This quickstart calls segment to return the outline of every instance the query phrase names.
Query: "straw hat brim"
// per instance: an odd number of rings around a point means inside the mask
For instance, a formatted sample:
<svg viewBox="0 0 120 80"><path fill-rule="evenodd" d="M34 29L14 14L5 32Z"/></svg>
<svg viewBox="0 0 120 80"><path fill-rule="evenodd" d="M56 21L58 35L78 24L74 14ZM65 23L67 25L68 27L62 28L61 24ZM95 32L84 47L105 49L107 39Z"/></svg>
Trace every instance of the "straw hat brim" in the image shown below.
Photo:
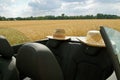
<svg viewBox="0 0 120 80"><path fill-rule="evenodd" d="M61 38L50 36L45 36L50 39L62 40L67 40L71 38L69 37Z"/></svg>
<svg viewBox="0 0 120 80"><path fill-rule="evenodd" d="M99 47L105 47L105 44L97 43L92 43L91 41L91 43L87 41L87 38L85 37L77 37L77 39L81 42L90 46Z"/></svg>

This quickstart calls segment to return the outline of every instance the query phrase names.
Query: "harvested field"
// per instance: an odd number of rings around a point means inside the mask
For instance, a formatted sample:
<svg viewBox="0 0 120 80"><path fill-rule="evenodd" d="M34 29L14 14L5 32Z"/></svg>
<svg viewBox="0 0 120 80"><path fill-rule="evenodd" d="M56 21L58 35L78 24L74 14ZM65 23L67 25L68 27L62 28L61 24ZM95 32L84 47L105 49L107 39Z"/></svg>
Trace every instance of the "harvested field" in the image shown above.
<svg viewBox="0 0 120 80"><path fill-rule="evenodd" d="M66 35L71 36L82 36L86 35L86 33L87 31L93 29L91 30L95 29L99 30L100 25L101 26L105 26L113 28L118 30L119 32L120 30L120 21L119 19L115 20L114 19L106 20L105 19L103 20L90 19L90 20L88 19L86 20L39 20L23 21L1 21L0 24L0 34L6 36L9 41L12 45L30 41L39 40L44 38L48 35L52 35L52 34L54 30L54 29L59 28L64 28L66 31ZM25 37L22 37L18 38L20 35L21 37L21 35ZM14 38L13 35L16 35ZM11 29L13 30L15 31L11 31ZM4 30L2 29L5 28ZM20 34L17 34L18 33Z"/></svg>

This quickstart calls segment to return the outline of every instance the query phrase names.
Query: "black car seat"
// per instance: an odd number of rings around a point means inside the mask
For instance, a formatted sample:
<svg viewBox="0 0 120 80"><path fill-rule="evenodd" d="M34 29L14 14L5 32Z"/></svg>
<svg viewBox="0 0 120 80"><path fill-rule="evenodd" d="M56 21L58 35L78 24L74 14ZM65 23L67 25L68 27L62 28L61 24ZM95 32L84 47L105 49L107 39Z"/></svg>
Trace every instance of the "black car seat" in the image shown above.
<svg viewBox="0 0 120 80"><path fill-rule="evenodd" d="M64 42L66 43L61 44L59 48L61 61L60 60L60 64L62 68L64 75L64 79L67 80L75 80L76 75L77 71L76 68L77 70L77 63L75 62L75 58L73 57L77 54L80 54L80 43ZM79 80L81 80L80 78Z"/></svg>
<svg viewBox="0 0 120 80"><path fill-rule="evenodd" d="M58 64L56 59L53 54L45 45L37 43L28 43L24 45L18 50L18 54L16 58L16 64L20 74L20 78L21 80L27 77L31 78L33 80L63 80L63 75L60 67L59 64Z"/></svg>
<svg viewBox="0 0 120 80"><path fill-rule="evenodd" d="M9 43L6 39L5 37L1 36L0 37L0 80L19 80L18 72L16 68L16 60L14 56L13 58L13 55L14 53L12 48Z"/></svg>
<svg viewBox="0 0 120 80"><path fill-rule="evenodd" d="M74 80L105 80L112 74L113 70L113 65L107 50L105 47L95 47L89 46L85 44L81 44L80 54L76 54L74 57L74 60L77 64L77 70L76 68L77 72L76 75L76 79Z"/></svg>
<svg viewBox="0 0 120 80"><path fill-rule="evenodd" d="M75 54L79 54L80 53L79 49L80 51L80 43L77 43L71 42L67 40L59 40L49 39L47 43L46 42L46 46L48 46L53 53L57 59L57 60L60 65L64 75L64 80L75 80L76 71L77 65L73 59L75 58L73 58Z"/></svg>
<svg viewBox="0 0 120 80"><path fill-rule="evenodd" d="M85 45L81 43L67 41L53 40L49 40L46 44L54 54L56 57L60 65L64 75L64 80L104 80L112 74L113 70L112 62L111 61L107 52L106 53L106 48L94 48L96 47L91 48L94 50L87 50L87 45Z"/></svg>

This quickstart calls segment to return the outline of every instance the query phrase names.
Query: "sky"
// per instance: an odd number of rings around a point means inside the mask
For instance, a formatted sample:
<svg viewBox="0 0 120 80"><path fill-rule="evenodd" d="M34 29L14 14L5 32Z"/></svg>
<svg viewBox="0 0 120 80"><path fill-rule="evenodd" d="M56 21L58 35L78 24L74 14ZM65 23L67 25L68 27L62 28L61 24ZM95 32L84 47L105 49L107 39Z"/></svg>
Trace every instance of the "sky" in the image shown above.
<svg viewBox="0 0 120 80"><path fill-rule="evenodd" d="M72 16L77 15L96 15L98 13L108 14L119 15L120 17L120 0L0 0L0 16L9 17L21 17L38 16L53 15L57 16L60 15L64 13L66 15Z"/></svg>

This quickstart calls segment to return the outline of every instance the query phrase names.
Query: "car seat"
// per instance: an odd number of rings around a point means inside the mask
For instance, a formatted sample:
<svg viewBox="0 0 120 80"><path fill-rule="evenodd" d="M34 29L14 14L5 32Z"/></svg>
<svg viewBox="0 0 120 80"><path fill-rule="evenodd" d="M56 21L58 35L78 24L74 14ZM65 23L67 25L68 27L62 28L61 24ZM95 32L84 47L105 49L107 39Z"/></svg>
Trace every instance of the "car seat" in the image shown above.
<svg viewBox="0 0 120 80"><path fill-rule="evenodd" d="M12 48L9 43L6 39L5 37L1 36L0 37L0 80L19 80L18 72L16 68L16 60L14 56L13 58L13 55L14 53Z"/></svg>
<svg viewBox="0 0 120 80"><path fill-rule="evenodd" d="M80 43L77 43L64 40L55 40L49 39L47 43L46 42L46 46L50 47L49 48L53 53L57 59L58 63L59 63L62 70L64 76L64 80L75 80L76 71L77 65L77 63L75 63L74 58L75 55L80 53Z"/></svg>
<svg viewBox="0 0 120 80"><path fill-rule="evenodd" d="M77 68L76 79L74 80L105 80L112 74L113 70L113 65L108 52L107 53L107 49L104 47L95 47L89 46L85 44L81 44L81 46L80 53L75 55L74 58L74 60L77 64Z"/></svg>
<svg viewBox="0 0 120 80"><path fill-rule="evenodd" d="M20 77L21 80L27 77L31 78L33 80L63 80L63 75L60 67L59 64L58 64L56 59L53 54L45 45L38 43L28 43L24 45L18 50L18 54L16 58L16 64L20 74L19 73Z"/></svg>
<svg viewBox="0 0 120 80"><path fill-rule="evenodd" d="M104 80L108 78L112 73L113 72L113 68L111 60L110 60L108 52L107 53L106 48L92 47L90 51L88 48L88 46L81 43L72 42L68 41L53 40L49 40L46 44L46 47L47 45L56 57L60 65L63 72L64 78L64 80Z"/></svg>

